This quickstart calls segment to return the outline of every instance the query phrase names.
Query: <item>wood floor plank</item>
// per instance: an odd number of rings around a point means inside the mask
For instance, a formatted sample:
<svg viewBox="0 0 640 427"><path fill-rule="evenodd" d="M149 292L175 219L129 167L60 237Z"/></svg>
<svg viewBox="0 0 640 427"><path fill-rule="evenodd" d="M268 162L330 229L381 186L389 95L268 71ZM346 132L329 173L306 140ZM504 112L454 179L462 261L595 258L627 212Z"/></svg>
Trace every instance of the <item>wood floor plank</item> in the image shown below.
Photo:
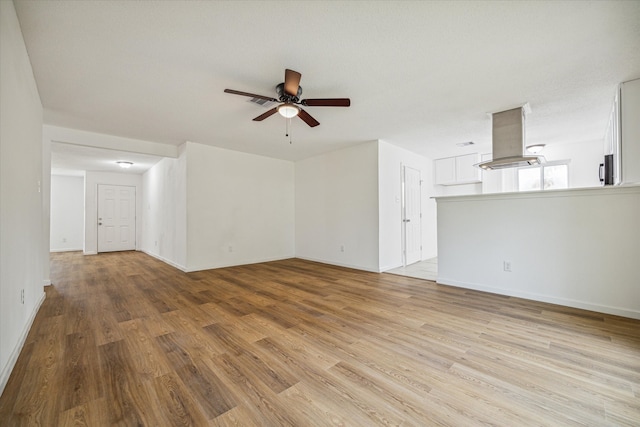
<svg viewBox="0 0 640 427"><path fill-rule="evenodd" d="M25 343L22 352L21 363L16 365L5 387L8 390L14 391L10 393L3 393L2 397L0 400L0 420L4 416L9 417L10 414L15 416L14 407L21 388L21 383L25 380L28 375L27 369L30 363L30 357L34 354L33 347L35 342Z"/></svg>
<svg viewBox="0 0 640 427"><path fill-rule="evenodd" d="M572 308L446 286L414 278L366 272L294 259L189 273L182 272L140 252L107 253L89 257L77 252L52 254L51 274L52 282L0 400L0 425L155 426L356 426L389 425L419 426L532 425L549 426L598 425L640 426L640 321Z"/></svg>
<svg viewBox="0 0 640 427"><path fill-rule="evenodd" d="M265 425L264 417L259 416L258 414L250 410L245 406L237 406L208 422L210 426L221 427L229 427L234 426L238 427L257 426Z"/></svg>
<svg viewBox="0 0 640 427"><path fill-rule="evenodd" d="M190 393L179 379L174 373L169 373L153 379L153 384L161 404L160 409L162 414L162 418L167 425L176 426L199 426L206 425L207 421L205 416L197 406L193 400Z"/></svg>
<svg viewBox="0 0 640 427"><path fill-rule="evenodd" d="M92 331L95 335L96 345L100 345L121 340L123 337L110 300L106 293L97 291L88 296L88 301L90 313L89 320L92 324Z"/></svg>
<svg viewBox="0 0 640 427"><path fill-rule="evenodd" d="M638 419L637 415L640 411L640 400L630 403L624 402L624 403L618 400L605 401L606 418L609 423L622 426L628 426L630 427L638 425Z"/></svg>
<svg viewBox="0 0 640 427"><path fill-rule="evenodd" d="M152 334L147 330L144 322L140 319L135 319L120 324L126 345L132 355L132 360L138 376L146 381L166 374L172 372L172 369L163 357L160 357L160 353L156 341L151 338Z"/></svg>
<svg viewBox="0 0 640 427"><path fill-rule="evenodd" d="M452 402L461 401L465 402L470 400L470 393L474 394L471 398L470 405L464 408L475 407L475 401L474 396L479 395L486 399L490 399L502 405L508 405L509 411L524 419L534 419L533 425L548 425L553 426L557 425L578 426L590 425L583 419L575 416L566 410L562 403L540 391L515 387L511 382L496 377L489 373L461 364L455 364L450 371L452 375L459 377L460 381L456 380L451 380L451 387L441 388L434 394L442 404L448 405ZM470 382L476 386L472 389L459 387L458 384L463 385ZM512 425L504 419L503 425ZM602 425L604 421L600 420L598 425ZM456 390L457 387L463 391ZM587 415L587 419L592 417Z"/></svg>
<svg viewBox="0 0 640 427"><path fill-rule="evenodd" d="M61 412L58 423L59 426L90 427L98 425L103 425L105 419L108 419L108 406L105 398L100 398L95 400L89 401L80 405Z"/></svg>
<svg viewBox="0 0 640 427"><path fill-rule="evenodd" d="M351 384L355 387L363 389L363 393L368 393L385 403L380 405L387 408L393 408L395 413L400 417L400 420L413 419L427 419L430 413L424 411L424 402L419 399L417 395L393 382L389 381L388 377L383 376L365 366L358 367L346 362L340 362L333 367L329 371Z"/></svg>
<svg viewBox="0 0 640 427"><path fill-rule="evenodd" d="M190 364L176 369L176 373L181 379L199 404L203 409L208 419L212 419L226 412L236 406L235 399L233 395L220 379L203 364L194 365Z"/></svg>
<svg viewBox="0 0 640 427"><path fill-rule="evenodd" d="M23 375L19 382L19 388L12 390L5 389L2 396L15 394L15 402L11 413L14 419L19 420L15 425L30 425L37 424L42 420L56 420L62 409L63 404L61 395L56 399L50 399L51 395L64 385L62 381L64 368L64 362L63 358L65 341L64 337L65 323L63 316L47 317L47 332L41 331L35 331L39 337L31 349L33 353L31 357L27 358L28 362ZM0 414L0 421L5 416Z"/></svg>
<svg viewBox="0 0 640 427"><path fill-rule="evenodd" d="M325 391L321 391L315 390L304 383L299 383L284 391L280 396L283 401L291 411L295 412L311 426L367 426L372 424L370 419L361 411L346 405L339 405L340 396L333 397ZM326 402L336 402L332 404L326 404Z"/></svg>
<svg viewBox="0 0 640 427"><path fill-rule="evenodd" d="M255 376L253 372L245 367L235 358L228 354L223 354L216 357L212 361L218 369L214 369L225 377L228 385L233 385L239 395L244 398L244 402L248 409L254 412L255 417L263 419L265 424L270 425L290 426L292 427L302 425L302 420L297 419L294 415L288 412L286 408L279 401L274 393L260 381Z"/></svg>
<svg viewBox="0 0 640 427"><path fill-rule="evenodd" d="M159 313L163 313L175 310L178 308L176 303L163 297L162 292L152 288L145 288L143 292L144 292L145 296L154 307Z"/></svg>
<svg viewBox="0 0 640 427"><path fill-rule="evenodd" d="M163 314L163 318L174 330L174 334L177 335L179 342L183 343L189 347L190 351L196 357L199 355L205 357L223 353L230 350L228 348L216 341L208 338L206 331L201 327L193 322L189 316L180 310L175 311Z"/></svg>
<svg viewBox="0 0 640 427"><path fill-rule="evenodd" d="M156 408L150 405L153 401L146 387L142 384L142 380L137 377L131 353L127 349L125 342L121 340L103 345L97 348L105 383L105 396L108 406L108 414L109 418L101 421L106 424L143 425L155 425L161 422L156 416Z"/></svg>
<svg viewBox="0 0 640 427"><path fill-rule="evenodd" d="M154 314L154 315L136 319L139 323L140 322L149 333L151 337L155 337L166 334L170 333L175 332L175 328L171 324L167 322L163 316L159 314Z"/></svg>
<svg viewBox="0 0 640 427"><path fill-rule="evenodd" d="M539 400L543 403L542 407L550 408L568 419L575 419L584 423L589 419L597 419L602 423L606 417L603 398L594 399L591 392L581 389L578 384L573 383L563 376L553 375L544 371L534 371L530 365L520 364L515 364L504 357L486 354L481 355L468 353L465 358L464 365L491 376L494 381L500 381L504 384L508 384L508 388L519 393L540 395ZM561 419L557 418L554 423L559 423Z"/></svg>
<svg viewBox="0 0 640 427"><path fill-rule="evenodd" d="M77 406L81 404L98 398L102 396L101 384L98 380L100 373L97 365L93 364L89 359L93 356L93 349L96 345L91 334L81 333L66 334L65 341L65 345L63 357L64 367L63 377L65 382L69 387L71 392L64 394L64 398L62 410L66 410Z"/></svg>
<svg viewBox="0 0 640 427"><path fill-rule="evenodd" d="M226 412L236 406L236 399L233 394L207 366L199 361L197 357L190 354L176 338L176 333L157 337L156 340L162 348L170 362L174 366L175 372L195 399L205 411L207 418L212 419Z"/></svg>

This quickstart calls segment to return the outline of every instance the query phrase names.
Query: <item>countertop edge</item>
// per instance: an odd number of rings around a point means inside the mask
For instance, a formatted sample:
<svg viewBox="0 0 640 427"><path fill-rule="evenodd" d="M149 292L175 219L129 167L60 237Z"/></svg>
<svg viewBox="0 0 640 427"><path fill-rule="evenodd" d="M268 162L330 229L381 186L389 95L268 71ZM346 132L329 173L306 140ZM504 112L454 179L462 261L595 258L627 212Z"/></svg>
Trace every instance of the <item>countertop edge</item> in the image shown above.
<svg viewBox="0 0 640 427"><path fill-rule="evenodd" d="M576 197L596 195L600 196L605 195L629 194L636 193L640 194L640 184L631 184L627 185L594 187L575 188L571 189L551 190L538 191L516 192L476 194L468 195L442 196L435 196L430 198L437 200L435 202L456 202L480 200L484 201L489 200L507 200L520 199L543 198L566 197Z"/></svg>

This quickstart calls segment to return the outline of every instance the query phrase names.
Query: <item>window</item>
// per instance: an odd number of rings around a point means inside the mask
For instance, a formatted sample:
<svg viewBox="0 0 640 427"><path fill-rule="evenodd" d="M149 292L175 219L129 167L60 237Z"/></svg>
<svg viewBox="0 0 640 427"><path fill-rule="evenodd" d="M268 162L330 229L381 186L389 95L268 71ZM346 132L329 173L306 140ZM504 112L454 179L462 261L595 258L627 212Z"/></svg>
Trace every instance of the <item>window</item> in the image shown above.
<svg viewBox="0 0 640 427"><path fill-rule="evenodd" d="M568 161L546 163L542 165L523 168L518 169L518 191L531 191L555 189L564 189L569 187L568 182Z"/></svg>
<svg viewBox="0 0 640 427"><path fill-rule="evenodd" d="M518 169L518 191L533 191L541 189L541 167L535 167L533 168L528 168Z"/></svg>
<svg viewBox="0 0 640 427"><path fill-rule="evenodd" d="M568 164L559 164L557 165L543 166L543 177L544 189L563 189L568 188Z"/></svg>

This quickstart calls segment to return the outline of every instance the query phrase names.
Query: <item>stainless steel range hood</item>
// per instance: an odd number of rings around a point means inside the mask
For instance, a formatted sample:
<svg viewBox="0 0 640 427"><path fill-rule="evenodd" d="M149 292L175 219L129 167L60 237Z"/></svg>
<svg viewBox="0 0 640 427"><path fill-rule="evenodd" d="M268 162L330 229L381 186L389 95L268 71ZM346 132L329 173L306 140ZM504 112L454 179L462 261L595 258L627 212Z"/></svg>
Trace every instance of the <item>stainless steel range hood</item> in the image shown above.
<svg viewBox="0 0 640 427"><path fill-rule="evenodd" d="M527 166L541 163L539 156L525 156L525 131L524 127L525 113L524 106L513 109L492 114L492 154L493 160L474 165L486 170L491 170Z"/></svg>

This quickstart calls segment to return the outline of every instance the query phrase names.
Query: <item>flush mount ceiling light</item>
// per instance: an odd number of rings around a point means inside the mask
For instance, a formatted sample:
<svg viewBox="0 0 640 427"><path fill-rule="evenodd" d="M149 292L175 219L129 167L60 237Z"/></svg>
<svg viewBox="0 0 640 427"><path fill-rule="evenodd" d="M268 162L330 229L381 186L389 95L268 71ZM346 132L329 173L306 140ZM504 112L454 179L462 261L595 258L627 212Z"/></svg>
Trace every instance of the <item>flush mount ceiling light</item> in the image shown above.
<svg viewBox="0 0 640 427"><path fill-rule="evenodd" d="M285 103L277 107L277 110L279 114L286 118L290 118L294 117L298 115L300 111L299 107L291 103Z"/></svg>
<svg viewBox="0 0 640 427"><path fill-rule="evenodd" d="M545 145L546 144L534 144L536 145L531 145L526 147L528 151L534 154L541 152L544 149Z"/></svg>
<svg viewBox="0 0 640 427"><path fill-rule="evenodd" d="M118 161L116 162L122 169L126 169L130 168L133 164L132 162L126 161Z"/></svg>

